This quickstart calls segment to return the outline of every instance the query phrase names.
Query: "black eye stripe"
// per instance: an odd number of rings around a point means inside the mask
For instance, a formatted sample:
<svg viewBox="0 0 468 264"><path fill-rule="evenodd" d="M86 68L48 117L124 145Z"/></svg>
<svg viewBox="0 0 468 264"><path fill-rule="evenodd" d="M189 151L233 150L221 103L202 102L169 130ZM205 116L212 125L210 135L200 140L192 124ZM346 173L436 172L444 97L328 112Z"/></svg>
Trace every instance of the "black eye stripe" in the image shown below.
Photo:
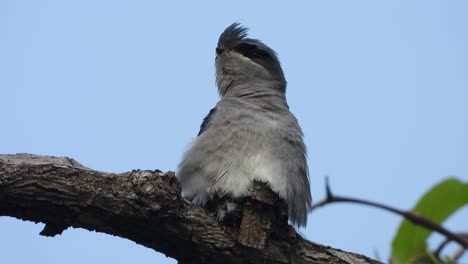
<svg viewBox="0 0 468 264"><path fill-rule="evenodd" d="M251 58L267 57L269 54L266 52L262 50L257 49L253 49L255 50L250 51L248 55L247 56Z"/></svg>
<svg viewBox="0 0 468 264"><path fill-rule="evenodd" d="M266 57L269 55L268 52L265 51L260 49L257 45L248 43L239 43L234 49L238 52L242 54L247 57L252 58Z"/></svg>
<svg viewBox="0 0 468 264"><path fill-rule="evenodd" d="M252 51L252 50L256 49L256 45L247 43L241 43L234 48L234 49L240 53L245 55Z"/></svg>

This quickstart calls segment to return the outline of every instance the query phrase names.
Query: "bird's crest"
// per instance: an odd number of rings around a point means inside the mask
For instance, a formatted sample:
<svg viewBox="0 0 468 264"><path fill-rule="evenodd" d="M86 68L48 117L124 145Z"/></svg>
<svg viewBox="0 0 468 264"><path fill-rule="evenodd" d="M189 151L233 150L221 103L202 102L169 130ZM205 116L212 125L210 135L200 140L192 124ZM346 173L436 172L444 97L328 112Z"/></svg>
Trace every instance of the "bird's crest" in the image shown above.
<svg viewBox="0 0 468 264"><path fill-rule="evenodd" d="M225 29L223 33L220 36L218 43L218 47L223 48L230 47L235 43L240 41L246 39L248 31L248 28L241 26L241 24L236 22L231 25Z"/></svg>

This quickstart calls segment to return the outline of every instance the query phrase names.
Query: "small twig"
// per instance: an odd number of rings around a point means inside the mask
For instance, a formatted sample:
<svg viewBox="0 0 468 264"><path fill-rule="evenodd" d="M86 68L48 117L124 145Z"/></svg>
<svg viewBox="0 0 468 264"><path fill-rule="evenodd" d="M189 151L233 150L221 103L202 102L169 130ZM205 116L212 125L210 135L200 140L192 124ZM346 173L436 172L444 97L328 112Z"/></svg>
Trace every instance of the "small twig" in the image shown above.
<svg viewBox="0 0 468 264"><path fill-rule="evenodd" d="M466 249L468 249L468 240L466 240L462 237L452 232L440 225L422 216L416 214L410 211L406 211L398 209L385 205L374 202L361 199L352 198L341 196L337 196L332 193L328 181L328 176L326 179L326 198L312 206L312 210L332 203L339 202L346 202L366 205L378 208L395 213L405 218L415 224L434 231L439 233L443 235L448 239L456 242L462 246Z"/></svg>
<svg viewBox="0 0 468 264"><path fill-rule="evenodd" d="M434 252L434 257L435 255L438 259L440 255L440 254L447 244L448 245L451 241L451 240L447 238L437 247L437 248Z"/></svg>
<svg viewBox="0 0 468 264"><path fill-rule="evenodd" d="M445 247L447 245L451 242L451 240L447 238L440 244L434 252L433 254L438 258L441 258L439 257L442 251ZM466 249L462 246L460 246L457 250L452 257L452 259L456 260L462 256ZM468 232L463 232L465 233L457 233L457 235L466 240L468 240Z"/></svg>
<svg viewBox="0 0 468 264"><path fill-rule="evenodd" d="M457 261L461 258L464 253L465 253L466 249L461 246L459 247L458 248L452 257L455 261Z"/></svg>

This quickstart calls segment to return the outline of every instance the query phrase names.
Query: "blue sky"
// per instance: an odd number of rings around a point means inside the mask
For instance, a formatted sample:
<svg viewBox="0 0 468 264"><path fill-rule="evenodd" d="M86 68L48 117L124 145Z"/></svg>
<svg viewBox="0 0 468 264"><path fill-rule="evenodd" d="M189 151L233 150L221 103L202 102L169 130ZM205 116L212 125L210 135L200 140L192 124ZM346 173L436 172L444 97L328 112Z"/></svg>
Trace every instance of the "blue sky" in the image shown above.
<svg viewBox="0 0 468 264"><path fill-rule="evenodd" d="M175 170L185 148L197 133L202 119L218 100L214 79L214 50L219 34L233 22L238 21L250 28L251 36L262 40L278 52L288 83L288 103L302 125L309 154L312 190L315 202L324 197L324 177L329 174L333 192L382 202L402 208L410 208L427 189L449 175L468 180L468 48L468 1L305 1L293 3L266 1L205 2L107 1L86 1L0 1L0 111L3 117L0 132L0 153L28 153L71 157L93 169L111 172L147 169ZM85 263L176 263L163 255L124 239L77 229L68 230L57 238L45 238L38 235L43 225L1 216L0 221L0 246L5 263ZM376 251L384 261L390 253L390 243L401 218L378 210L352 205L343 204L330 206L310 214L307 228L301 231L309 240L374 257ZM467 208L447 221L447 226L456 231L466 230ZM440 237L430 239L435 246Z"/></svg>

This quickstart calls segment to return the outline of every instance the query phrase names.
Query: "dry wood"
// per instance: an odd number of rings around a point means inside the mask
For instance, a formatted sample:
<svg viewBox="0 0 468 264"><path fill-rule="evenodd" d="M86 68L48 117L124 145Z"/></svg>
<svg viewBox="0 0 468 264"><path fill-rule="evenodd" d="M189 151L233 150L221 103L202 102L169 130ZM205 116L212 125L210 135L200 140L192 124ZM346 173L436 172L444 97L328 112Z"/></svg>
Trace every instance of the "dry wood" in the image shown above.
<svg viewBox="0 0 468 264"><path fill-rule="evenodd" d="M253 189L253 198L246 202L242 221L245 225L227 231L208 210L191 203L181 197L179 184L173 172L135 170L130 172L116 174L96 171L85 167L72 159L64 157L52 157L27 154L0 155L0 215L47 224L41 234L51 236L59 234L68 227L81 228L105 233L129 239L139 244L163 253L184 263L269 263L274 264L299 263L381 263L364 256L335 249L305 240L281 219L281 210L276 210L268 195L256 193ZM260 205L260 212L268 212L255 216ZM270 209L261 209L269 203Z"/></svg>

